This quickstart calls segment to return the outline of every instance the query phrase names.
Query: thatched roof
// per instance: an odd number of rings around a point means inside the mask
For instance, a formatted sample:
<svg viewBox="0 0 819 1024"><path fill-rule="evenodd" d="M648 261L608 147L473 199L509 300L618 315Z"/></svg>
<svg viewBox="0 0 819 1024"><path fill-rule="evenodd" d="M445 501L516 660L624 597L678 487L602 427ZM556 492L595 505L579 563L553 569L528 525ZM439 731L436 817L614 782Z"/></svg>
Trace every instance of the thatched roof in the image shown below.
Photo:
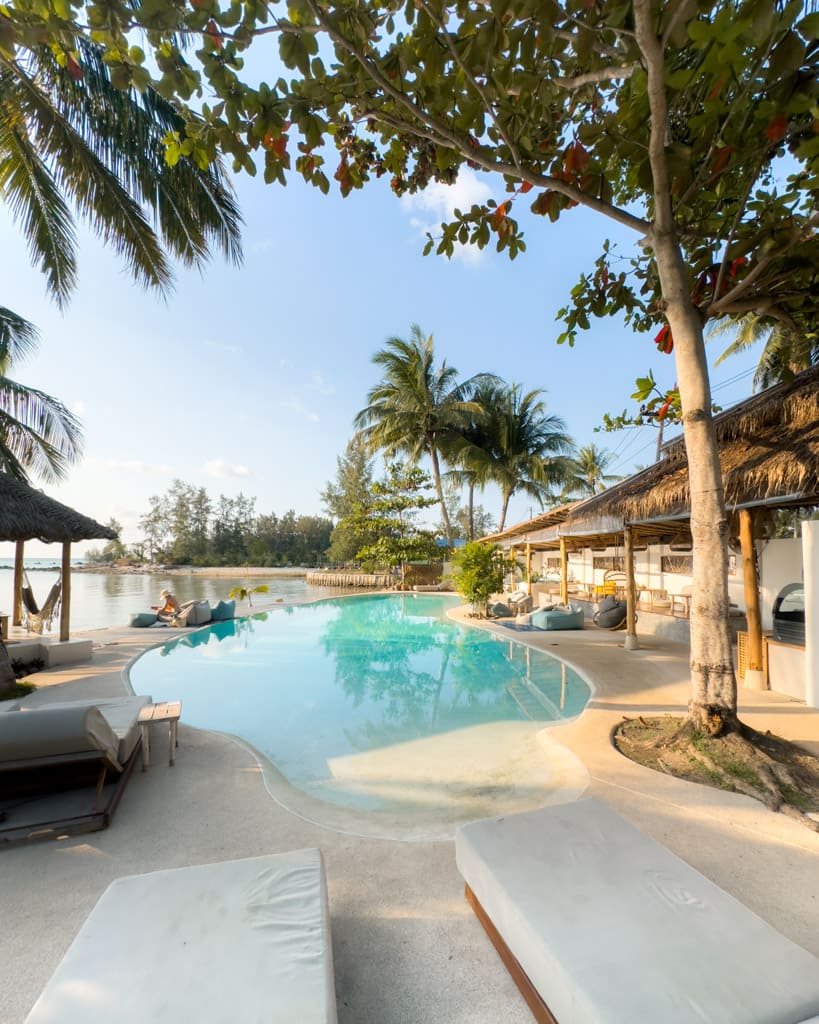
<svg viewBox="0 0 819 1024"><path fill-rule="evenodd" d="M779 384L714 417L728 510L766 504L786 506L819 504L819 366L799 374L790 384ZM684 443L681 437L667 444L659 462L578 505L568 518L569 527L575 517L587 518L596 515L620 516L627 522L643 522L685 516L690 508L687 465Z"/></svg>
<svg viewBox="0 0 819 1024"><path fill-rule="evenodd" d="M38 539L45 542L70 542L97 539L116 539L116 533L109 528L83 515L4 473L0 473L0 541L12 541Z"/></svg>
<svg viewBox="0 0 819 1024"><path fill-rule="evenodd" d="M565 521L571 509L579 503L573 502L555 508L524 522L509 527L498 533L481 538L481 542L489 542L516 541L520 543L525 543L528 537L537 532L547 529Z"/></svg>

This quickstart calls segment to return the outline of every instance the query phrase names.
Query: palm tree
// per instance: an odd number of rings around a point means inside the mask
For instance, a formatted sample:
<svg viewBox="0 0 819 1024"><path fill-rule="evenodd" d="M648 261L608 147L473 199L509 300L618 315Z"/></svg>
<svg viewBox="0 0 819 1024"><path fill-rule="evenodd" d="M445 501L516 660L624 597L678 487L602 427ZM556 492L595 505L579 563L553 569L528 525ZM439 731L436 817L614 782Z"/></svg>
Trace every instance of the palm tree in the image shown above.
<svg viewBox="0 0 819 1024"><path fill-rule="evenodd" d="M141 95L132 89L115 89L99 48L78 38L79 57L63 69L49 48L30 49L12 56L0 49L0 201L7 203L27 238L32 262L44 272L51 294L62 307L77 283L77 242L70 204L123 259L137 282L167 292L172 280L171 257L188 266L201 266L213 246L234 262L242 260L239 239L240 217L234 196L219 163L201 166L186 158L168 166L163 139L180 130L182 123L172 106L149 87Z"/></svg>
<svg viewBox="0 0 819 1024"><path fill-rule="evenodd" d="M717 360L715 365L719 365L726 359L751 347L761 341L765 342L754 376L754 389L760 391L781 381L790 380L797 373L819 363L819 339L814 332L800 332L797 326L777 321L773 322L757 314L750 313L740 318L724 318L710 331L709 340L736 331L734 339Z"/></svg>
<svg viewBox="0 0 819 1024"><path fill-rule="evenodd" d="M48 481L61 480L69 466L80 456L82 444L82 433L78 420L60 401L43 392L19 383L8 376L9 370L16 361L32 353L37 347L37 335L31 325L10 311L0 307L0 472L5 472L25 482L29 481L29 472Z"/></svg>
<svg viewBox="0 0 819 1024"><path fill-rule="evenodd" d="M580 448L575 461L575 476L571 487L584 495L592 495L606 489L608 485L622 479L621 476L609 474L605 472L614 457L610 452L597 448L593 443Z"/></svg>
<svg viewBox="0 0 819 1024"><path fill-rule="evenodd" d="M486 395L491 404L485 408L486 419L484 425L488 442L483 447L473 446L463 449L460 460L481 487L491 481L501 489L502 501L498 530L503 531L510 500L514 493L522 491L543 504L555 486L564 486L571 480L573 446L562 419L547 413L541 390L534 390L524 393L519 385L513 384L492 389Z"/></svg>
<svg viewBox="0 0 819 1024"><path fill-rule="evenodd" d="M413 463L425 455L430 459L433 478L448 544L452 544L452 531L443 491L440 466L442 453L457 436L457 431L467 426L478 409L469 397L472 390L485 375L478 375L459 385L457 370L444 362L436 368L432 335L424 336L418 325L412 325L410 341L394 337L371 360L383 369L383 379L367 394L368 405L357 414L354 422L371 451L384 450L389 457L403 451Z"/></svg>

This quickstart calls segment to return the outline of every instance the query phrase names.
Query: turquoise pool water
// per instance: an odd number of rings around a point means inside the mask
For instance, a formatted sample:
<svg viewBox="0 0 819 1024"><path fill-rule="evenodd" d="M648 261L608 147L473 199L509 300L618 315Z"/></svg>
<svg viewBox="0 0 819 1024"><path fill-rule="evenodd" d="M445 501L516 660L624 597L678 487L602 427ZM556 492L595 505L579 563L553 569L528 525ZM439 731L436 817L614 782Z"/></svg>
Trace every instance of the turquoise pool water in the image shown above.
<svg viewBox="0 0 819 1024"><path fill-rule="evenodd" d="M144 654L130 669L134 692L152 694L155 700L182 699L184 723L239 735L267 757L291 783L314 796L353 807L383 809L391 806L396 798L360 779L347 787L338 781L361 754L382 756L385 751L430 750L423 742L436 737L456 746L455 734L491 723L539 723L577 716L591 695L585 680L558 659L516 642L447 620L444 613L457 599L440 595L360 595L282 608L188 633Z"/></svg>

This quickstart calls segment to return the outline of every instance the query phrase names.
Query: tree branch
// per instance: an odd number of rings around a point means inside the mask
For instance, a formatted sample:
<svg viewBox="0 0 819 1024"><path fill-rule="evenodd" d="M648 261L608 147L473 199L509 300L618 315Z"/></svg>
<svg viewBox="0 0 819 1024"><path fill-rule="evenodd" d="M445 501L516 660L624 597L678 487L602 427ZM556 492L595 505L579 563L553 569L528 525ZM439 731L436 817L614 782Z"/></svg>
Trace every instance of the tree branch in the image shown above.
<svg viewBox="0 0 819 1024"><path fill-rule="evenodd" d="M618 68L602 68L569 78L556 77L551 79L554 84L563 89L571 91L596 82L610 81L630 78L640 65L637 61Z"/></svg>

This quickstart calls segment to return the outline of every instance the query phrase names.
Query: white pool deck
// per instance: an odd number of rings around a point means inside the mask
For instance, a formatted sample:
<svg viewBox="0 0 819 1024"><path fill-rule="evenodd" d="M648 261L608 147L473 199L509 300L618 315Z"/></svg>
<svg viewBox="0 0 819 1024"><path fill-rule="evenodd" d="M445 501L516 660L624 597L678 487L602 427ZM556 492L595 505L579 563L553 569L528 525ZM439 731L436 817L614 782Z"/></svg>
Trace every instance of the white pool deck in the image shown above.
<svg viewBox="0 0 819 1024"><path fill-rule="evenodd" d="M113 879L131 874L314 846L322 849L328 876L339 1015L342 1024L525 1024L532 1017L465 901L450 838L400 840L355 834L361 820L337 811L327 827L305 820L303 805L287 811L270 795L269 782L251 751L227 737L187 727L183 710L176 765L170 769L163 755L164 734L155 738L155 761L147 773L134 773L111 827L100 833L0 850L0 920L3 934L0 961L0 1024L21 1023L99 896ZM687 652L682 645L647 639L639 652L624 652L621 634L589 629L579 633L513 633L494 625L497 634L527 642L561 656L593 682L595 692L584 714L573 722L550 728L547 745L558 744L566 768L564 799L584 793L602 799L814 955L819 955L819 836L748 798L664 777L622 758L610 744L610 731L623 715L683 711L687 700ZM40 673L34 702L121 694L125 689L122 670L143 648L166 638L157 631L111 630L88 632L95 644L92 664ZM779 733L819 754L819 713L781 695L740 690L741 715L751 726ZM528 796L544 803L551 795L546 790Z"/></svg>

